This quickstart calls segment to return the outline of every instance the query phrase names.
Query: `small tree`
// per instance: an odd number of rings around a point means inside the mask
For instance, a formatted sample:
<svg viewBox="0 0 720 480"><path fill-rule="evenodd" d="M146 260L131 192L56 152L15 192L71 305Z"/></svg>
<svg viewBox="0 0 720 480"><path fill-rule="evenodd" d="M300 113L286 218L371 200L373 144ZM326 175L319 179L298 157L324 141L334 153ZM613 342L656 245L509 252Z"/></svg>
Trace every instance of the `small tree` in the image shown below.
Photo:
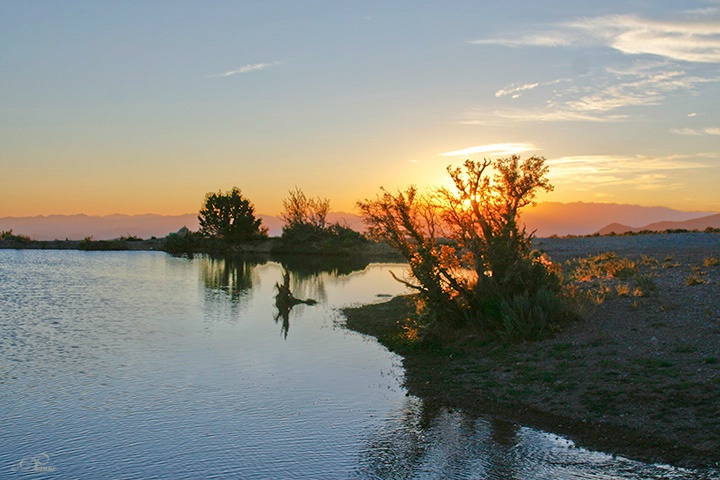
<svg viewBox="0 0 720 480"><path fill-rule="evenodd" d="M375 199L358 202L372 237L385 241L398 250L407 260L416 283L404 282L419 292L433 318L441 323L470 322L484 329L498 329L504 326L517 336L542 334L547 324L545 310L532 309L531 315L519 315L527 325L509 325L517 316L512 308L522 308L540 298L548 305L546 292L557 290L559 283L552 266L545 258L531 251L532 237L519 222L520 209L532 203L538 191L553 189L547 178L548 169L543 157L532 157L522 162L517 155L492 162L488 160L478 162L467 160L461 168L447 168L456 189L445 188L421 195L414 186L395 195L385 191ZM492 168L494 176L488 175Z"/></svg>
<svg viewBox="0 0 720 480"><path fill-rule="evenodd" d="M220 238L228 242L236 242L267 237L267 229L261 226L261 219L255 218L253 204L242 196L241 192L236 186L224 193L220 190L216 193L210 192L206 194L204 202L198 216L200 231L203 235Z"/></svg>
<svg viewBox="0 0 720 480"><path fill-rule="evenodd" d="M330 203L329 199L317 197L313 198L308 198L301 189L296 187L294 191L289 191L289 196L283 200L283 204L284 210L279 217L286 223L283 227L283 238L295 241L319 240L327 236L328 232L327 217L330 207Z"/></svg>

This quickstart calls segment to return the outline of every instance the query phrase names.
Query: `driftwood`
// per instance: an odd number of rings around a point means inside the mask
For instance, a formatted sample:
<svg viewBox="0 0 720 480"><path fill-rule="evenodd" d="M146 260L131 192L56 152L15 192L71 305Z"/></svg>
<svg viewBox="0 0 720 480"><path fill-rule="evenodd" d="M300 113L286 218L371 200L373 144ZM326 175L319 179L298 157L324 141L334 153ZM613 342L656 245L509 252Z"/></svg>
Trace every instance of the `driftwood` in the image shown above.
<svg viewBox="0 0 720 480"><path fill-rule="evenodd" d="M314 305L318 302L313 299L299 299L294 297L290 289L290 273L286 269L283 273L283 284L276 283L275 286L278 292L275 297L275 304L278 310L278 312L275 317L276 323L281 317L283 320L283 324L281 330L286 339L289 328L289 315L292 308L298 304Z"/></svg>
<svg viewBox="0 0 720 480"><path fill-rule="evenodd" d="M313 299L299 299L294 297L290 289L290 273L286 270L283 274L283 284L276 283L275 286L278 292L275 298L276 304L278 307L283 306L289 306L291 309L293 305L301 304L313 305L317 303L317 301Z"/></svg>

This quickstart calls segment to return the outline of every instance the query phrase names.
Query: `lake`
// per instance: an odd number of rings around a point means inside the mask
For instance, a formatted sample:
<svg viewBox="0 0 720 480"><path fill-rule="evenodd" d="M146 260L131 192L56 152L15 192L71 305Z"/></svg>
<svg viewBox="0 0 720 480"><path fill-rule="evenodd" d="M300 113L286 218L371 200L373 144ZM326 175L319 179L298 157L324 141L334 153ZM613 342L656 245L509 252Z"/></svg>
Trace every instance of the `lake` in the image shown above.
<svg viewBox="0 0 720 480"><path fill-rule="evenodd" d="M98 252L0 249L0 478L155 479L239 478L256 479L434 478L547 479L570 478L614 479L691 478L701 473L669 466L642 463L580 448L565 438L534 429L424 403L404 390L401 359L369 338L344 329L340 307L382 301L406 291L388 272L403 273L402 264L365 264L358 262L329 263L287 256L280 262L264 258L226 260L207 257L177 258L158 252ZM275 304L276 284L283 281L283 269L290 271L290 287L296 297L318 300L316 305L300 304L281 312Z"/></svg>

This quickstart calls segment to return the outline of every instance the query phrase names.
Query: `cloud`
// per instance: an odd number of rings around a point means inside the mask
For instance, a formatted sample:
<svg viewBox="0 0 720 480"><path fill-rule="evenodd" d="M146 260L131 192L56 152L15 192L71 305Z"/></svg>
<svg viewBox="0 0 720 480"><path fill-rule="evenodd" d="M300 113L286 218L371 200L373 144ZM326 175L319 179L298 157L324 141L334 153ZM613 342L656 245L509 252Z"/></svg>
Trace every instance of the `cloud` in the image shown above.
<svg viewBox="0 0 720 480"><path fill-rule="evenodd" d="M581 112L606 112L629 106L643 106L658 105L666 98L669 93L679 91L692 91L699 84L718 80L692 76L681 70L677 70L668 65L652 63L643 68L636 65L624 71L616 68L607 68L606 73L607 78L601 79L601 84L595 91L566 103L570 110ZM616 83L610 84L614 76Z"/></svg>
<svg viewBox="0 0 720 480"><path fill-rule="evenodd" d="M281 62L275 61L268 63L263 63L247 64L240 67L236 69L225 72L221 74L212 75L208 76L212 78L217 77L227 77L239 74L243 74L255 71L263 70L270 67L278 65Z"/></svg>
<svg viewBox="0 0 720 480"><path fill-rule="evenodd" d="M535 47L572 48L605 46L636 58L631 64L624 60L622 65L606 66L594 65L592 71L574 78L542 82L533 80L515 83L495 91L495 97L502 100L519 98L533 90L532 98L536 103L522 108L497 108L493 111L484 110L466 115L459 123L479 125L515 124L519 121L550 122L584 121L589 122L612 122L625 121L643 112L641 108L663 105L669 97L679 94L700 95L704 84L720 82L720 77L716 70L709 74L706 63L720 63L720 9L716 12L679 12L673 20L650 19L634 15L610 15L575 19L567 22L539 26L533 31L525 31L502 37L478 39L469 42L480 45L501 45L509 47L531 46ZM549 89L543 87L561 82L566 84ZM546 100L541 104L537 103L544 95Z"/></svg>
<svg viewBox="0 0 720 480"><path fill-rule="evenodd" d="M510 95L514 99L518 98L528 91L541 86L546 86L553 85L564 82L570 82L571 80L567 78L563 78L541 83L540 82L520 84L516 83L509 85L509 86L499 90L495 94L496 97L500 97Z"/></svg>
<svg viewBox="0 0 720 480"><path fill-rule="evenodd" d="M498 144L492 144L475 146L469 147L459 150L452 151L439 154L441 156L467 156L475 154L506 155L516 154L528 151L540 150L532 144L524 143L500 143Z"/></svg>
<svg viewBox="0 0 720 480"><path fill-rule="evenodd" d="M546 34L525 35L517 38L507 39L500 38L494 39L484 39L472 40L467 43L482 45L498 45L510 47L531 46L544 46L548 47L567 46L571 46L572 42L570 38L566 37L558 32L551 32Z"/></svg>
<svg viewBox="0 0 720 480"><path fill-rule="evenodd" d="M702 85L720 81L720 76L704 77L692 74L668 60L658 61L638 60L629 65L597 68L590 77L566 78L543 82L513 84L496 92L494 97L499 98L509 95L514 99L529 90L538 90L537 97L545 93L547 99L542 105L528 108L500 109L490 112L483 110L467 113L460 124L491 125L498 120L548 122L571 121L612 122L627 120L637 113L637 108L661 105L671 95L682 93L693 95L698 94ZM544 86L561 84L565 85L553 87L552 91L542 90Z"/></svg>
<svg viewBox="0 0 720 480"><path fill-rule="evenodd" d="M546 162L550 169L549 176L555 183L572 185L576 189L590 190L604 187L621 186L631 189L642 190L658 190L664 188L676 188L682 185L676 179L676 173L681 173L689 170L708 167L707 165L692 161L685 155L673 155L662 157L610 155L587 155L585 156L571 156L552 159Z"/></svg>
<svg viewBox="0 0 720 480"><path fill-rule="evenodd" d="M670 132L675 134L689 136L697 136L702 135L702 131L696 130L698 129L686 128L672 128L671 127Z"/></svg>
<svg viewBox="0 0 720 480"><path fill-rule="evenodd" d="M583 121L603 123L620 121L628 118L628 115L609 115L607 114L599 115L594 112L583 112L575 111L567 105L557 105L550 103L546 108L535 110L530 109L500 110L494 112L498 117L514 121L558 122L563 121Z"/></svg>
<svg viewBox="0 0 720 480"><path fill-rule="evenodd" d="M720 128L716 127L708 127L701 130L697 129L687 128L674 128L670 129L671 133L682 135L691 136L699 136L704 134L711 135L720 135Z"/></svg>
<svg viewBox="0 0 720 480"><path fill-rule="evenodd" d="M517 98L523 94L526 91L533 89L539 86L539 83L530 83L532 84L513 85L505 89L498 90L495 94L496 97L506 96L507 95L512 95L512 98Z"/></svg>
<svg viewBox="0 0 720 480"><path fill-rule="evenodd" d="M628 15L614 15L567 23L568 27L586 32L613 48L627 54L651 54L688 62L713 63L720 63L720 23L709 21L655 21Z"/></svg>
<svg viewBox="0 0 720 480"><path fill-rule="evenodd" d="M504 126L511 127L520 122L548 122L581 121L604 123L621 121L628 118L628 115L612 114L602 114L602 115L572 111L568 106L550 104L544 108L534 109L524 109L520 108L499 110L489 112L482 110L470 110L464 113L461 119L455 122L460 125L487 126L499 127Z"/></svg>
<svg viewBox="0 0 720 480"><path fill-rule="evenodd" d="M633 15L609 15L591 18L583 18L550 26L543 32L537 32L509 38L497 38L473 40L468 43L483 45L499 45L511 47L531 46L540 47L569 47L603 45L629 55L650 54L682 61L704 63L720 63L720 22L711 20L693 18L686 20L663 21L644 18Z"/></svg>

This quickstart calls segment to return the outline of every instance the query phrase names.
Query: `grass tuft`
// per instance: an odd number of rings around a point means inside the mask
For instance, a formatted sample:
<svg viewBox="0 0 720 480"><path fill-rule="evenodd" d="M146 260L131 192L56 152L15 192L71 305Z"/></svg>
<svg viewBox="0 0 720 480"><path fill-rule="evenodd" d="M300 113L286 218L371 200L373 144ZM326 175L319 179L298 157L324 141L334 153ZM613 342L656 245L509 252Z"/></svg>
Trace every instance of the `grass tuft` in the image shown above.
<svg viewBox="0 0 720 480"><path fill-rule="evenodd" d="M704 266L707 267L712 267L720 265L720 259L717 257L711 256L704 258Z"/></svg>
<svg viewBox="0 0 720 480"><path fill-rule="evenodd" d="M693 286L700 285L705 283L705 279L702 275L697 273L693 273L686 278L686 284L689 286Z"/></svg>

